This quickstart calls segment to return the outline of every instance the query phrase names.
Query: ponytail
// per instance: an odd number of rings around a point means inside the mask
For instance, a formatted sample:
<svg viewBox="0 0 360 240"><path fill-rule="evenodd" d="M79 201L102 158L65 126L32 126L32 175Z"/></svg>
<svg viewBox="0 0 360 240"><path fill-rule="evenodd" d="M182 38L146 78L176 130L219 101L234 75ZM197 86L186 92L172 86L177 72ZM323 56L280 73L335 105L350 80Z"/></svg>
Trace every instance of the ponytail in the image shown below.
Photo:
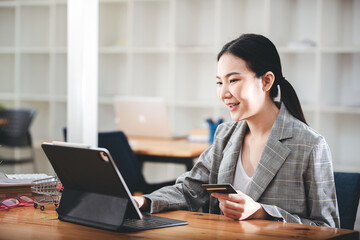
<svg viewBox="0 0 360 240"><path fill-rule="evenodd" d="M300 102L294 89L292 85L283 77L279 82L281 97L281 102L283 102L288 110L293 116L307 125L301 106ZM277 86L273 86L276 87L277 89Z"/></svg>

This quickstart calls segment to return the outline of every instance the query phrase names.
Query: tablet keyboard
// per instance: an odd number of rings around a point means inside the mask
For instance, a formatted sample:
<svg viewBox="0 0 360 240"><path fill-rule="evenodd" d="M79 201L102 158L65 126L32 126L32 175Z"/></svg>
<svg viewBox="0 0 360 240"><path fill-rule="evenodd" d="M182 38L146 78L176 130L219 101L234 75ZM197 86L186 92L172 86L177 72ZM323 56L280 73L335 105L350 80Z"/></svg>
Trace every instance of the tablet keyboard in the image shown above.
<svg viewBox="0 0 360 240"><path fill-rule="evenodd" d="M122 230L133 231L135 231L153 229L166 227L184 225L188 222L179 220L166 218L152 215L148 214L143 214L143 219L125 219L122 226Z"/></svg>

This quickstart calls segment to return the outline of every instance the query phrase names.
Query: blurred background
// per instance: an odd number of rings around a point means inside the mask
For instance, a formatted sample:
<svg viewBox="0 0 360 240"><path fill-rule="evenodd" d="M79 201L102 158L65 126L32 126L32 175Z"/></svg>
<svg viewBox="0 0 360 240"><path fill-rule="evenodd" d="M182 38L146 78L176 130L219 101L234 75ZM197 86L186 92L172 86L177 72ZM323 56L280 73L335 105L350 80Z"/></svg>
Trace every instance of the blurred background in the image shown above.
<svg viewBox="0 0 360 240"><path fill-rule="evenodd" d="M275 43L281 56L284 75L296 89L304 110L309 125L325 137L332 151L334 170L360 172L360 9L360 0L128 0L99 0L99 74L98 131L115 130L115 115L113 103L114 96L132 96L163 97L167 102L172 127L178 132L188 135L193 128L206 128L206 118L230 120L228 111L216 97L216 55L222 45L244 33L258 33L267 36ZM67 0L0 0L0 109L29 108L37 111L30 128L39 172L53 174L52 170L40 148L41 141L62 140L67 118ZM144 170L145 177L150 182L173 178L185 171L185 167L174 164L145 163ZM0 166L0 171L12 173L28 172L32 169L15 166Z"/></svg>

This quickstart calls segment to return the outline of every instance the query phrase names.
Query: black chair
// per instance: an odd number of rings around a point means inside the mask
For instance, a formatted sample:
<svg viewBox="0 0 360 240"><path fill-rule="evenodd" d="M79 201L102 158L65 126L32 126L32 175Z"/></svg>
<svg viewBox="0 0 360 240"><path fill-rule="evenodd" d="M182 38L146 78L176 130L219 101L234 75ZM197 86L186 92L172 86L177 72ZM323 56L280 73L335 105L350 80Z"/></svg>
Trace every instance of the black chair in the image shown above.
<svg viewBox="0 0 360 240"><path fill-rule="evenodd" d="M33 119L35 115L35 110L25 109L7 109L3 110L0 110L0 119L6 120L6 124L0 125L0 145L6 147L16 149L14 148L19 148L23 149L26 148L30 149L30 156L26 156L21 158L9 157L0 157L0 161L2 161L2 164L12 164L29 162L33 162L34 170L36 170L35 162L34 151L32 144L32 140L29 128Z"/></svg>
<svg viewBox="0 0 360 240"><path fill-rule="evenodd" d="M130 146L127 138L123 132L119 131L114 131L110 132L100 132L98 136L98 146L107 149L110 153L122 176L127 184L131 193L140 192L145 194L150 193L165 186L172 185L175 183L175 180L171 181L153 184L147 183L142 173L142 169L140 164ZM65 127L63 130L65 141L67 140L67 132Z"/></svg>
<svg viewBox="0 0 360 240"><path fill-rule="evenodd" d="M340 218L340 222L341 228L349 229L353 230L356 218L357 210L359 204L360 190L360 173L352 173L338 172L334 172L335 184L338 203Z"/></svg>

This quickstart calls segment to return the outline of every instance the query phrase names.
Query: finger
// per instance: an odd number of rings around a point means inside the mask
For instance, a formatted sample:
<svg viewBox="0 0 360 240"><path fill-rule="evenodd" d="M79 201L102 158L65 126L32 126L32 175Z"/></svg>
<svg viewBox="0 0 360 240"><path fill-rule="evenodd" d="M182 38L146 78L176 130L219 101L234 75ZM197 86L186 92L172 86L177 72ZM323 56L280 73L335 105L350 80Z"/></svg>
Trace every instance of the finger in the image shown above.
<svg viewBox="0 0 360 240"><path fill-rule="evenodd" d="M213 193L210 195L216 198L220 198L225 199L226 198L228 194L214 193L216 192Z"/></svg>
<svg viewBox="0 0 360 240"><path fill-rule="evenodd" d="M219 196L218 200L222 199L223 200L227 200L233 202L239 203L241 204L245 204L246 198L246 196L237 194L222 194L221 199Z"/></svg>
<svg viewBox="0 0 360 240"><path fill-rule="evenodd" d="M225 216L233 219L238 220L241 218L242 214L242 212L234 210L235 209L230 209L225 207L224 205L220 204L219 206L221 210Z"/></svg>
<svg viewBox="0 0 360 240"><path fill-rule="evenodd" d="M244 194L241 195L237 194L223 194L217 193L213 193L210 195L214 197L219 199L218 200L222 199L231 201L240 203L244 203L245 199L244 201L244 196L243 196Z"/></svg>
<svg viewBox="0 0 360 240"><path fill-rule="evenodd" d="M218 201L221 202L222 205L227 208L236 210L241 209L241 211L244 207L244 204L236 202L235 202L228 200L227 200L222 199Z"/></svg>

